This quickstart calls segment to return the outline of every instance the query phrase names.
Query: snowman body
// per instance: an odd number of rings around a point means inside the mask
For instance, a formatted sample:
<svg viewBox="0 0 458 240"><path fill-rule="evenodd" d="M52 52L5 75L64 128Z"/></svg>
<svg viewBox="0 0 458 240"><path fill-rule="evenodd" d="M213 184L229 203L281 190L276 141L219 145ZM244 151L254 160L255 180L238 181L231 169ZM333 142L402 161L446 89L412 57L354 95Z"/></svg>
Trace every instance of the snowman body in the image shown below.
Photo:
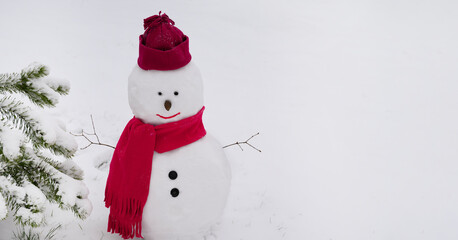
<svg viewBox="0 0 458 240"><path fill-rule="evenodd" d="M212 136L208 134L197 141L177 149L163 153L155 152L152 161L152 171L150 181L148 197L143 210L142 227L142 236L148 240L161 240L192 239L203 235L218 221L224 209L230 188L230 167L221 145ZM177 121L195 115L203 106L203 91L201 75L196 65L191 61L187 66L171 71L143 70L136 65L129 78L128 92L129 96L129 103L134 115L145 123L156 125Z"/></svg>

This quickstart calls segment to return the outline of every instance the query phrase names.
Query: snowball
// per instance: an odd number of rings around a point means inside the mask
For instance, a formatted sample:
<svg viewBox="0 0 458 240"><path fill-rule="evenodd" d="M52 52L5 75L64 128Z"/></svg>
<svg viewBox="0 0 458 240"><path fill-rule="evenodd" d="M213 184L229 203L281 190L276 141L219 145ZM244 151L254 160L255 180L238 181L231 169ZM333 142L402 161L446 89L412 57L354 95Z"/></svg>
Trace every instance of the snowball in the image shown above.
<svg viewBox="0 0 458 240"><path fill-rule="evenodd" d="M130 108L136 117L146 123L154 125L177 121L196 114L203 106L203 87L201 74L197 66L192 62L182 68L171 71L161 71L151 70L145 71L135 65L128 79L128 96ZM166 99L170 102L169 109L164 108ZM160 117L165 117L166 119Z"/></svg>
<svg viewBox="0 0 458 240"><path fill-rule="evenodd" d="M231 174L229 164L220 145L211 135L207 134L206 136L195 142L172 151L154 155L148 198L144 206L142 224L142 234L145 239L181 239L188 235L199 236L218 221L224 209L230 189ZM174 181L169 176L171 170L176 171L178 176ZM179 195L174 198L170 191L175 188L179 190Z"/></svg>

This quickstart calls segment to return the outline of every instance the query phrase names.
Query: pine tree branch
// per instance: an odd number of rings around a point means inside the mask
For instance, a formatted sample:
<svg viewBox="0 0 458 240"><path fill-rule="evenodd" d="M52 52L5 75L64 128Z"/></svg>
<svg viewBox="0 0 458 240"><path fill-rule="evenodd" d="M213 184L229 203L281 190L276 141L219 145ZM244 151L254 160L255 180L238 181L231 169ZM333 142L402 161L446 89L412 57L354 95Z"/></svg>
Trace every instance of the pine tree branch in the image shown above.
<svg viewBox="0 0 458 240"><path fill-rule="evenodd" d="M13 100L9 97L4 97L6 98L0 99L0 115L2 116L1 121L5 123L9 121L19 128L31 141L34 147L42 149L44 148L49 149L55 154L62 155L68 158L72 158L74 151L56 143L51 142L47 142L44 137L46 133L40 126L43 125L37 120L30 116L31 109L25 106L20 102Z"/></svg>
<svg viewBox="0 0 458 240"><path fill-rule="evenodd" d="M61 209L70 210L79 218L84 219L88 214L84 208L79 206L77 202L67 202L63 196L65 189L62 189L62 182L66 174L61 172L50 164L43 160L41 156L36 155L34 150L25 146L21 146L21 155L13 160L2 160L3 166L0 172L0 178L3 176L9 176L18 187L26 183L32 184L41 191L49 202L57 204ZM32 202L27 202L28 197L18 199L16 196L9 196L15 192L6 192L7 196L11 199L9 205L13 206L16 212L17 212L19 208L26 208L21 211L36 213L42 212L42 207ZM26 225L39 226L42 222L34 222L25 218L20 216L15 219L19 224ZM25 205L18 204L25 201L26 201ZM6 157L0 153L0 156Z"/></svg>
<svg viewBox="0 0 458 240"><path fill-rule="evenodd" d="M63 181L71 181L72 179L67 178L71 177L55 168L50 164L43 160L43 156L38 156L35 151L29 148L24 148L24 156L29 159L32 164L36 169L40 169L40 173L46 176L38 176L40 177L37 182L37 185L45 194L48 200L51 202L57 203L61 209L71 210L78 218L85 219L88 214L83 207L79 206L77 202L67 202L63 196L63 193L67 190L62 189L62 185ZM78 180L73 179L74 182ZM82 196L76 196L80 198ZM66 180L63 179L67 177ZM36 178L32 180L37 180Z"/></svg>
<svg viewBox="0 0 458 240"><path fill-rule="evenodd" d="M54 107L58 102L58 95L66 95L69 91L68 85L57 81L53 81L42 79L50 73L46 66L39 64L32 64L20 73L6 74L0 74L0 92L17 93L23 94L28 97L30 101L40 107Z"/></svg>
<svg viewBox="0 0 458 240"><path fill-rule="evenodd" d="M241 142L237 142L230 144L227 145L222 148L226 148L228 147L237 145L243 152L243 149L241 145L244 144L248 145L249 146L259 152L260 152L262 151L251 144L249 142L251 139L260 134L259 133L259 132L255 134L250 137L246 140Z"/></svg>
<svg viewBox="0 0 458 240"><path fill-rule="evenodd" d="M3 169L3 173L6 173L14 179L16 183L21 184L25 182L29 182L41 189L48 199L52 201L56 201L57 188L56 188L58 181L55 177L55 174L51 171L51 167L47 165L44 161L34 161L31 157L27 152L28 151L25 146L21 146L21 155L15 159L8 162L5 165Z"/></svg>
<svg viewBox="0 0 458 240"><path fill-rule="evenodd" d="M29 225L33 227L40 226L44 221L41 208L29 200L32 200L27 194L22 184L20 185L16 183L12 177L3 172L0 175L0 192L5 198L7 204L13 212L14 218L16 222L22 225Z"/></svg>
<svg viewBox="0 0 458 240"><path fill-rule="evenodd" d="M64 162L56 161L53 159L44 155L41 151L35 149L34 152L35 156L41 160L45 162L57 170L71 177L76 180L83 180L83 170L76 165L72 160L68 159Z"/></svg>
<svg viewBox="0 0 458 240"><path fill-rule="evenodd" d="M22 94L38 107L53 107L58 101L60 95L66 95L69 91L69 84L63 81L44 78L49 74L46 66L34 64L17 74L0 74L0 141L0 221L3 217L2 205L4 200L13 213L16 224L37 227L45 221L45 217L43 213L46 204L55 203L61 208L73 211L77 217L84 218L88 215L87 190L82 181L82 170L70 160L76 150L76 144L71 136L67 135L60 127L47 122L46 118L21 101L16 99L14 95L1 96L7 93L17 93ZM53 160L54 155L61 155L67 158L64 162ZM42 151L48 149L52 154ZM7 147L4 154L4 142ZM16 129L21 131L10 131ZM25 137L26 141L21 140Z"/></svg>
<svg viewBox="0 0 458 240"><path fill-rule="evenodd" d="M7 216L8 212L5 199L4 198L0 189L0 221L5 219Z"/></svg>

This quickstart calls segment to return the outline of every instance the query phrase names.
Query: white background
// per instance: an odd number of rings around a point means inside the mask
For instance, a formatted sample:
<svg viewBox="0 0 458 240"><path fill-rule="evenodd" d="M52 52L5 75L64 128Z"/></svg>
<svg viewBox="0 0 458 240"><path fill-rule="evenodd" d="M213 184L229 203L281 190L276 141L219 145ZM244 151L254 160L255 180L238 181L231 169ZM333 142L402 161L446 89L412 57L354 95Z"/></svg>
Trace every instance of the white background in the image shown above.
<svg viewBox="0 0 458 240"><path fill-rule="evenodd" d="M206 128L224 144L246 139L257 131L262 133L251 142L264 151L260 154L246 147L244 152L235 147L227 150L233 169L233 186L228 206L221 224L215 228L215 238L222 240L287 239L291 240L420 239L458 239L458 18L456 1L322 1L206 1L202 0L173 1L1 1L0 6L0 73L18 71L35 60L51 67L51 75L71 80L72 90L52 112L67 122L69 130L90 129L90 113L94 117L98 132L103 141L114 145L127 121L132 117L127 101L127 77L138 56L138 35L142 33L143 18L156 14L162 9L190 39L191 54L204 75L206 110L204 118ZM94 146L78 153L75 159L86 171L85 181L91 191L90 198L94 207L92 215L85 221L76 221L67 214L56 214L48 226L63 225L57 239L119 239L106 232L107 209L102 205L107 169L96 169L93 164L110 155L106 148ZM0 222L0 239L10 239L11 221ZM86 143L79 138L80 146Z"/></svg>

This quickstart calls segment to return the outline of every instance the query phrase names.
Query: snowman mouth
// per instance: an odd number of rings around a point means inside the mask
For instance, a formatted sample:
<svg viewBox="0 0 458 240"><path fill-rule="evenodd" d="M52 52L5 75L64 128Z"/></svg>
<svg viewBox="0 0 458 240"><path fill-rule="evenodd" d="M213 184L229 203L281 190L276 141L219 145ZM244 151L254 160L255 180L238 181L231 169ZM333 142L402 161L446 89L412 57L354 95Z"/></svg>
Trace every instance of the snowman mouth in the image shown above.
<svg viewBox="0 0 458 240"><path fill-rule="evenodd" d="M155 114L161 118L166 119L170 119L179 115L181 112L179 112L174 115L166 117L159 114Z"/></svg>

